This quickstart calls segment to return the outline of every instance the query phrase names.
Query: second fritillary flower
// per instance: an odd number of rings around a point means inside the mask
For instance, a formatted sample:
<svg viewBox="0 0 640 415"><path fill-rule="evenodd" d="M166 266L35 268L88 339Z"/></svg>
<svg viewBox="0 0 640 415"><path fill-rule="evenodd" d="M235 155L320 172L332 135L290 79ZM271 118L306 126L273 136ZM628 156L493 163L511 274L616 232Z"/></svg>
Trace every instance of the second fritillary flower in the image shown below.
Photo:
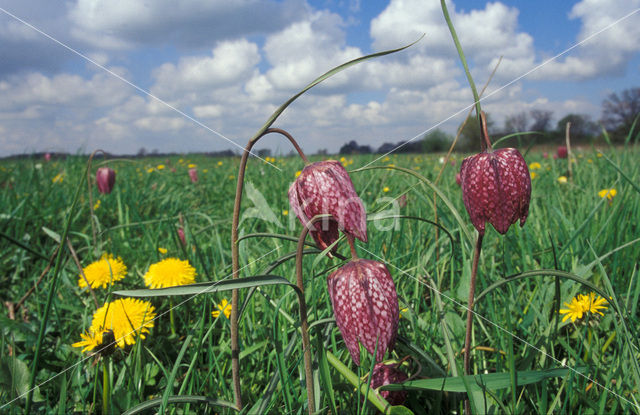
<svg viewBox="0 0 640 415"><path fill-rule="evenodd" d="M395 285L385 265L377 261L362 259L355 259L330 274L327 279L329 293L337 324L352 358L356 364L360 364L359 342L372 354L377 350L375 361L381 361L387 351L393 348L397 333L399 317L399 307Z"/></svg>

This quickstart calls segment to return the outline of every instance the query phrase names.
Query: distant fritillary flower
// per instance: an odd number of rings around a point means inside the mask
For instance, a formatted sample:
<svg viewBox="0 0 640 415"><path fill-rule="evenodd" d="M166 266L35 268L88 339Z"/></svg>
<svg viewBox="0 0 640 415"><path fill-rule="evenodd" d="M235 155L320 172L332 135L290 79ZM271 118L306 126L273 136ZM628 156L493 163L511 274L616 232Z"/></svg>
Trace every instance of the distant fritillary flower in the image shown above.
<svg viewBox="0 0 640 415"><path fill-rule="evenodd" d="M122 261L120 257L114 259L113 254L103 254L100 260L94 262L83 268L83 273L85 278L83 278L82 273L79 277L78 284L80 288L86 287L88 282L92 289L100 287L104 289L109 285L111 285L116 281L122 280L127 275L127 267Z"/></svg>
<svg viewBox="0 0 640 415"><path fill-rule="evenodd" d="M83 347L83 352L92 350L102 344L103 336L105 332L112 330L117 346L123 348L127 345L133 345L136 341L136 335L143 339L145 338L145 334L154 326L155 310L151 303L146 301L129 298L124 298L107 303L97 310L93 315L91 326L87 333L81 333L82 341L72 344L73 347Z"/></svg>
<svg viewBox="0 0 640 415"><path fill-rule="evenodd" d="M572 299L570 303L564 303L567 308L558 310L560 314L565 314L562 321L564 322L570 318L572 322L583 318L584 315L588 312L592 314L598 314L603 315L600 309L607 309L606 300L592 292L588 295L580 294Z"/></svg>
<svg viewBox="0 0 640 415"><path fill-rule="evenodd" d="M191 266L187 260L181 260L177 258L168 258L150 266L148 271L144 276L145 284L152 289L179 286L194 283L195 281L196 270Z"/></svg>
<svg viewBox="0 0 640 415"><path fill-rule="evenodd" d="M232 308L231 303L228 302L227 299L223 299L220 303L216 305L217 309L212 312L212 317L217 318L221 315L219 314L224 314L229 320Z"/></svg>

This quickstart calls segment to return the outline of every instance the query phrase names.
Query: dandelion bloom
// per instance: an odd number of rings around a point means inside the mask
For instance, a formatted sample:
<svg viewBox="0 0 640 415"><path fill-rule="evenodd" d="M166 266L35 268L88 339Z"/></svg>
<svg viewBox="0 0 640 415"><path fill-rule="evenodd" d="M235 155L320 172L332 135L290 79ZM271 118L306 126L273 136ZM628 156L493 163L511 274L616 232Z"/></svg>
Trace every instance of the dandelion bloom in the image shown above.
<svg viewBox="0 0 640 415"><path fill-rule="evenodd" d="M529 165L529 169L532 170L540 169L541 168L541 164L538 162L534 162Z"/></svg>
<svg viewBox="0 0 640 415"><path fill-rule="evenodd" d="M169 251L166 248L162 247L158 247L158 252L164 255L165 254Z"/></svg>
<svg viewBox="0 0 640 415"><path fill-rule="evenodd" d="M386 186L383 188L383 192L389 192L390 188Z"/></svg>
<svg viewBox="0 0 640 415"><path fill-rule="evenodd" d="M599 197L604 198L606 197L610 202L616 195L618 191L614 188L610 188L612 189L604 189L598 192Z"/></svg>
<svg viewBox="0 0 640 415"><path fill-rule="evenodd" d="M560 314L566 314L563 318L563 322L570 318L573 323L576 319L580 319L588 312L592 314L598 314L603 315L600 309L607 309L606 300L592 292L588 295L580 294L572 299L570 303L564 303L567 308L558 310Z"/></svg>
<svg viewBox="0 0 640 415"><path fill-rule="evenodd" d="M562 184L568 183L567 182L568 180L566 176L561 176L557 178L557 181Z"/></svg>
<svg viewBox="0 0 640 415"><path fill-rule="evenodd" d="M187 260L181 260L177 258L168 258L150 266L148 271L144 276L145 284L152 289L179 286L194 283L195 281L196 270L191 266Z"/></svg>
<svg viewBox="0 0 640 415"><path fill-rule="evenodd" d="M109 285L111 285L116 281L122 280L127 275L127 268L120 257L114 258L112 254L103 254L100 260L96 261L83 268L84 279L81 273L79 277L78 284L80 288L86 287L88 282L92 288L100 287L104 289Z"/></svg>
<svg viewBox="0 0 640 415"><path fill-rule="evenodd" d="M142 339L144 339L150 328L154 326L155 310L151 303L143 300L128 298L124 298L107 303L94 312L91 325L87 333L81 333L82 341L72 344L73 347L83 347L83 352L92 350L102 344L103 336L106 331L113 331L113 336L118 347L123 348L127 345L132 345L136 343L136 334Z"/></svg>
<svg viewBox="0 0 640 415"><path fill-rule="evenodd" d="M229 320L231 311L232 308L231 303L228 302L227 299L223 299L220 303L216 305L217 309L213 311L212 310L212 315L215 319L219 317L221 313L225 315Z"/></svg>
<svg viewBox="0 0 640 415"><path fill-rule="evenodd" d="M62 183L64 179L64 172L60 172L62 173L59 173L55 176L52 179L52 183Z"/></svg>
<svg viewBox="0 0 640 415"><path fill-rule="evenodd" d="M531 171L530 176L532 180L535 179L536 175L537 176L536 172L532 172Z"/></svg>

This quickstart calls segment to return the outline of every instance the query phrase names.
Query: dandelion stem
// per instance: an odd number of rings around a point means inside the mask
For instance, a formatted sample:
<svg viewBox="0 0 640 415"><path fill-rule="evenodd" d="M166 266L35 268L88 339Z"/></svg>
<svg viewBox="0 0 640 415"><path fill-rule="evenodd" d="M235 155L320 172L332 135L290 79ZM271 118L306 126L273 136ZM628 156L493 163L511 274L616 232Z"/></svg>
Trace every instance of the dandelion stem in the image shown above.
<svg viewBox="0 0 640 415"><path fill-rule="evenodd" d="M464 371L465 375L470 375L470 348L472 327L473 315L474 298L478 265L482 246L483 236L482 234L478 234L478 236L474 252L472 264L471 276L467 314L467 318L465 338ZM470 415L470 406L469 399L465 399L465 413Z"/></svg>
<svg viewBox="0 0 640 415"><path fill-rule="evenodd" d="M235 198L231 234L232 268L232 278L235 279L239 278L238 228L244 181L245 171L249 156L252 148L259 139L265 135L273 132L281 134L288 138L303 160L308 164L308 160L292 136L282 129L274 128L268 128L264 132L248 142L242 155L240 163ZM231 331L232 376L233 387L235 404L238 410L242 409L242 402L240 380L239 351L238 326L238 320L239 294L237 289L232 290L232 307L230 319Z"/></svg>

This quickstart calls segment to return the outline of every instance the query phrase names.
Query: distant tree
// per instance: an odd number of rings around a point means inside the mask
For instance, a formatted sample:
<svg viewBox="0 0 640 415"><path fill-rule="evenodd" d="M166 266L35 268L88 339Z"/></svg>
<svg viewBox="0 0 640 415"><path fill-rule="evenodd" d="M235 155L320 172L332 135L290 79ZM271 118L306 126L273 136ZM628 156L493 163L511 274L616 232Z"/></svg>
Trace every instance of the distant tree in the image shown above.
<svg viewBox="0 0 640 415"><path fill-rule="evenodd" d="M530 114L533 119L533 122L530 128L533 131L545 132L550 130L551 124L551 120L553 116L553 111L535 109L530 111Z"/></svg>
<svg viewBox="0 0 640 415"><path fill-rule="evenodd" d="M397 144L385 142L387 143L383 143L377 150L376 153L383 154L393 151L397 146Z"/></svg>
<svg viewBox="0 0 640 415"><path fill-rule="evenodd" d="M611 94L603 101L602 108L602 115L601 122L611 135L618 139L624 137L630 128L634 120L640 113L640 88L631 88L622 91L619 96L616 92Z"/></svg>
<svg viewBox="0 0 640 415"><path fill-rule="evenodd" d="M570 132L571 141L588 141L598 134L598 127L596 123L592 122L589 116L584 114L569 114L558 121L556 129L556 136L562 139L565 135L567 121L571 123Z"/></svg>
<svg viewBox="0 0 640 415"><path fill-rule="evenodd" d="M145 147L141 147L138 151L137 153L137 157L144 157L147 153L147 151Z"/></svg>
<svg viewBox="0 0 640 415"><path fill-rule="evenodd" d="M266 149L261 149L257 151L257 155L262 158L264 158L270 156L271 156L271 149L265 148Z"/></svg>
<svg viewBox="0 0 640 415"><path fill-rule="evenodd" d="M318 155L322 155L323 156L328 155L328 150L326 149L318 149L316 153L314 154Z"/></svg>
<svg viewBox="0 0 640 415"><path fill-rule="evenodd" d="M516 114L510 115L505 118L504 133L507 134L526 131L528 123L528 118L526 112L522 111L522 112Z"/></svg>
<svg viewBox="0 0 640 415"><path fill-rule="evenodd" d="M435 152L442 152L448 150L453 140L452 136L439 129L437 129L425 135L424 139L421 142L423 151L428 153Z"/></svg>
<svg viewBox="0 0 640 415"><path fill-rule="evenodd" d="M370 154L372 151L370 146L366 145L360 146L355 140L351 140L351 141L343 145L340 149L339 154Z"/></svg>

